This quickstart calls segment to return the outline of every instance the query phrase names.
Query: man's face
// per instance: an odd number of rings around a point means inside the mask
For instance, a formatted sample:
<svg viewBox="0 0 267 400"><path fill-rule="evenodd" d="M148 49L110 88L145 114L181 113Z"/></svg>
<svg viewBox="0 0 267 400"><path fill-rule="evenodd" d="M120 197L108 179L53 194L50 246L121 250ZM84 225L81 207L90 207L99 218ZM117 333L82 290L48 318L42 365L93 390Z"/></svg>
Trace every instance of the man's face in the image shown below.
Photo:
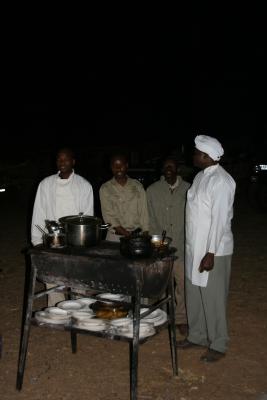
<svg viewBox="0 0 267 400"><path fill-rule="evenodd" d="M207 165L208 160L210 159L208 155L205 153L195 148L193 156L193 162L194 166L195 166L201 169L205 168Z"/></svg>
<svg viewBox="0 0 267 400"><path fill-rule="evenodd" d="M176 179L177 173L177 166L175 162L175 161L170 159L165 161L163 167L163 173L165 177L166 180L170 179L175 177Z"/></svg>
<svg viewBox="0 0 267 400"><path fill-rule="evenodd" d="M125 159L119 158L117 158L112 161L111 166L112 172L114 177L120 179L125 177L127 173L128 165L128 164Z"/></svg>
<svg viewBox="0 0 267 400"><path fill-rule="evenodd" d="M63 174L66 174L71 173L75 164L75 160L74 160L72 155L68 152L59 152L57 156L56 162L58 170Z"/></svg>

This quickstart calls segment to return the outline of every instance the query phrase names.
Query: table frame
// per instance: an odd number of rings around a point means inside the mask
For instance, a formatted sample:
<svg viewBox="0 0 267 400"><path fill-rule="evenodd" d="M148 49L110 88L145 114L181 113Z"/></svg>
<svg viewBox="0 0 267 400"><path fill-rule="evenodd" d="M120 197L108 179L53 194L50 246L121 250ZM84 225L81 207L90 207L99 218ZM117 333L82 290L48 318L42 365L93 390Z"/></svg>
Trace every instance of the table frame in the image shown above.
<svg viewBox="0 0 267 400"><path fill-rule="evenodd" d="M84 334L104 337L115 340L123 340L129 342L130 359L130 400L137 400L138 368L138 357L139 345L153 338L155 335L148 337L139 339L140 313L140 308L143 306L148 307L141 303L141 284L137 282L134 296L131 297L131 307L133 315L133 338L126 338L122 336L109 334L102 332L96 332L74 328L66 325L63 329L70 332L71 345L72 353L76 353L77 349L77 334ZM73 289L73 285L68 286L60 284L58 286L57 276L52 277L56 287L36 293L35 294L36 283L39 277L38 270L38 266L35 267L26 253L26 264L30 269L30 273L28 285L25 285L25 293L24 293L26 304L25 314L22 323L17 378L16 387L18 391L22 389L25 365L31 324L37 324L33 317L33 306L34 300L55 291L65 290L71 288ZM163 328L168 327L173 372L173 376L178 375L178 366L176 342L175 313L175 302L173 273L171 273L167 286L166 294L163 298L152 303L146 313L142 314L142 318L149 314L157 308L165 304L167 305L168 317L168 321L160 327L156 329L156 334ZM53 325L45 324L43 325L57 330L60 327ZM175 258L173 256L167 260L172 263L171 268L173 270L173 262ZM107 291L107 287L105 290L98 290L101 292ZM88 285L85 286L88 290ZM62 273L60 279L62 278Z"/></svg>

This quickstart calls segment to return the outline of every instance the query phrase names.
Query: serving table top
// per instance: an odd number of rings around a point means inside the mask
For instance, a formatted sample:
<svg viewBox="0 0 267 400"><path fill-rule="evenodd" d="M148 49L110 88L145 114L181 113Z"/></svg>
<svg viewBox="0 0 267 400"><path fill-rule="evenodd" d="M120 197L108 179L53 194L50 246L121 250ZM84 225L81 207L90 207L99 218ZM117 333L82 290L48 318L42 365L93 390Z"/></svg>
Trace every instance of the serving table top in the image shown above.
<svg viewBox="0 0 267 400"><path fill-rule="evenodd" d="M101 291L106 291L116 293L122 293L126 295L135 296L137 288L141 293L141 297L159 298L166 290L172 271L175 249L171 248L169 252L162 258L156 253L149 258L140 258L130 259L120 255L119 244L114 242L102 241L99 245L87 248L83 247L66 247L59 249L53 249L40 246L29 249L28 253L31 259L31 263L32 267L37 269L37 278L47 283L54 283L58 285L63 285L75 288L93 289Z"/></svg>

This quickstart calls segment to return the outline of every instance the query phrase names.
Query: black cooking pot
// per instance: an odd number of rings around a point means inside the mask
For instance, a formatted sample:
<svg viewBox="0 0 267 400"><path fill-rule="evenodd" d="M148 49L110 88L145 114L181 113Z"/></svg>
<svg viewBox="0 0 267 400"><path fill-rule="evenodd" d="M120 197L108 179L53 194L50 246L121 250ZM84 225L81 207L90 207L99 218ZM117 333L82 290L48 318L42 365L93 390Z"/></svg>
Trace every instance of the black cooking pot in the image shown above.
<svg viewBox="0 0 267 400"><path fill-rule="evenodd" d="M100 242L102 238L102 230L107 228L111 225L107 224L102 224L101 219L93 216L83 215L74 215L70 216L66 216L59 219L59 222L64 226L66 237L67 244L71 246L86 247L94 246Z"/></svg>
<svg viewBox="0 0 267 400"><path fill-rule="evenodd" d="M148 236L130 237L121 237L120 240L120 253L124 256L132 258L140 257L147 258L145 257L150 257L152 253L151 236L146 235Z"/></svg>

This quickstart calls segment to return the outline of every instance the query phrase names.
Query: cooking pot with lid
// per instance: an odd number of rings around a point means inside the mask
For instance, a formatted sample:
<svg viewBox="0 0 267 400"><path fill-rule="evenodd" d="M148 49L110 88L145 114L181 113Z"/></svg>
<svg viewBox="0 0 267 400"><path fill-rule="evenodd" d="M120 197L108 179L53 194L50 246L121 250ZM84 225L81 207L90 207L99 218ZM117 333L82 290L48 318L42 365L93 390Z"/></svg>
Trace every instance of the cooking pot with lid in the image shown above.
<svg viewBox="0 0 267 400"><path fill-rule="evenodd" d="M69 246L88 247L96 245L101 241L102 237L102 230L106 229L111 225L107 224L102 224L101 219L96 217L82 214L77 215L72 215L59 218L59 222L63 225L65 230L67 243Z"/></svg>

